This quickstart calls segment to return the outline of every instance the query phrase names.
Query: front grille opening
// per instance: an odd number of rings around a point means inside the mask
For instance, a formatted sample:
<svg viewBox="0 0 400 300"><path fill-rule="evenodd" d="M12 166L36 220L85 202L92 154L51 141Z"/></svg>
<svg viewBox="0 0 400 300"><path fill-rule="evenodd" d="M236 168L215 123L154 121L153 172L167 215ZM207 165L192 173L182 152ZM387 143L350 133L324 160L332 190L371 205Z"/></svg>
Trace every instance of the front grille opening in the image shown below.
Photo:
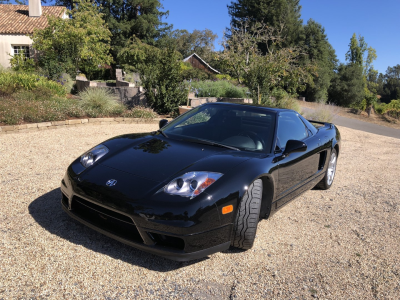
<svg viewBox="0 0 400 300"><path fill-rule="evenodd" d="M100 213L109 217L111 217L127 223L134 224L131 218L127 216L114 211L103 207L91 202L77 196L75 196L73 201L77 201L86 206Z"/></svg>
<svg viewBox="0 0 400 300"><path fill-rule="evenodd" d="M183 250L185 246L184 240L180 238L165 235L153 233L148 233L153 239L156 243L157 246L161 246L173 248L181 250Z"/></svg>
<svg viewBox="0 0 400 300"><path fill-rule="evenodd" d="M68 198L63 192L62 194L62 203L64 206L68 208Z"/></svg>
<svg viewBox="0 0 400 300"><path fill-rule="evenodd" d="M143 240L140 235L137 229L132 220L128 217L92 203L83 199L79 197L75 196L72 202L72 212L80 218L90 223L95 226L112 234L127 240L138 243L143 243ZM126 220L129 219L129 222Z"/></svg>

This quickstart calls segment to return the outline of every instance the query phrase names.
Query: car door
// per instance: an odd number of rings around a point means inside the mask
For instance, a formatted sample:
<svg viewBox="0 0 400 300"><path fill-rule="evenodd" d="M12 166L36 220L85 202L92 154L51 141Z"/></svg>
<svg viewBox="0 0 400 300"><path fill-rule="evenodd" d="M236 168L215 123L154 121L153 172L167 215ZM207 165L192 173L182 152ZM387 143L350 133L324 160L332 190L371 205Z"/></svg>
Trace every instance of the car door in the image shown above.
<svg viewBox="0 0 400 300"><path fill-rule="evenodd" d="M288 140L297 140L305 142L307 146L307 151L290 153L288 156L282 159L276 159L279 165L278 172L278 185L277 192L278 208L292 199L298 194L302 192L305 187L313 178L318 173L320 155L318 153L318 143L316 142L312 132L306 126L297 113L293 112L281 112L278 117L277 124L278 124L277 133L277 149L276 158L281 157Z"/></svg>

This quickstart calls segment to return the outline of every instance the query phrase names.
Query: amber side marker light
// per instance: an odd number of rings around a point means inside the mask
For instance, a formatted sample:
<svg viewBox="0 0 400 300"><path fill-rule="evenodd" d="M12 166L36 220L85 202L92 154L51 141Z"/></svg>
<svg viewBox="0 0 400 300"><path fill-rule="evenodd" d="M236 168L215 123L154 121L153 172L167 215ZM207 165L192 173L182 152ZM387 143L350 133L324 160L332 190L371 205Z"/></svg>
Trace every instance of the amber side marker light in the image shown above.
<svg viewBox="0 0 400 300"><path fill-rule="evenodd" d="M227 214L232 212L233 210L233 205L229 205L222 208L222 214Z"/></svg>

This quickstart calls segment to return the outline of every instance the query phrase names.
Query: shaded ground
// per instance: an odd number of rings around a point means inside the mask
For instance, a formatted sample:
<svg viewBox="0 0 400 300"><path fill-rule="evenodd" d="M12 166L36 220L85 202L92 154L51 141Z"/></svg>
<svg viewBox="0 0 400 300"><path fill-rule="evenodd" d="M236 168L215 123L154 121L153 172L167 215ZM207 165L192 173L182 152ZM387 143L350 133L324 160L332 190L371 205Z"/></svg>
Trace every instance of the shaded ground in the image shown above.
<svg viewBox="0 0 400 300"><path fill-rule="evenodd" d="M68 164L86 150L106 139L119 134L155 130L158 126L132 124L77 127L0 136L0 299L40 299L44 298L69 299L332 299L397 299L400 292L400 258L399 251L400 229L400 169L399 140L340 127L343 139L334 186L328 191L313 190L307 192L281 210L270 219L260 222L254 247L247 251L230 250L212 255L205 259L187 263L174 262L145 253L108 238L70 219L61 209L58 187Z"/></svg>

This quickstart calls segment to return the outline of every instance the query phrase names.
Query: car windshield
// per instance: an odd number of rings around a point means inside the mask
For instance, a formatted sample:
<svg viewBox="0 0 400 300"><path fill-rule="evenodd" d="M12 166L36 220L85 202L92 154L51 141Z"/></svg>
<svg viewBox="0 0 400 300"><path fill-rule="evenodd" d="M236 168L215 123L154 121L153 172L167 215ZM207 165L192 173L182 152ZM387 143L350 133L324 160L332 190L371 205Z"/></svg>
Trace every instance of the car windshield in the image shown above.
<svg viewBox="0 0 400 300"><path fill-rule="evenodd" d="M163 132L167 134L168 137L184 139L195 142L208 142L215 143L216 146L228 146L233 149L262 152L270 152L273 138L275 122L275 113L261 108L247 106L216 104L209 104L200 106L181 116L163 128Z"/></svg>

